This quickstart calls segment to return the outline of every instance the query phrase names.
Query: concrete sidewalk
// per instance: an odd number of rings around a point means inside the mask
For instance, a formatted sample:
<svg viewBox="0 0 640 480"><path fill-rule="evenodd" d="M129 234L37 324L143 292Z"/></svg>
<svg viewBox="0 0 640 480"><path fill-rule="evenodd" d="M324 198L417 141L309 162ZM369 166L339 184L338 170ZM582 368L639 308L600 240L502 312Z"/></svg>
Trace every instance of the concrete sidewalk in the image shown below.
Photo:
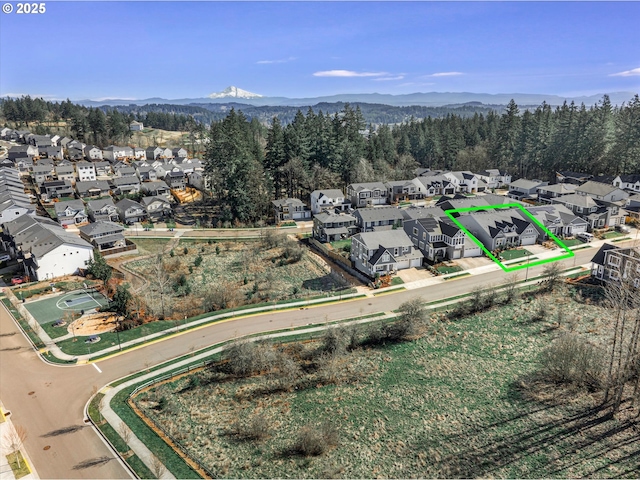
<svg viewBox="0 0 640 480"><path fill-rule="evenodd" d="M8 455L14 452L9 451L6 445L6 438L13 428L12 415L5 415L8 413L5 409L1 401L0 402L0 479L5 480L12 480L16 478L8 462L7 455ZM35 470L24 445L22 445L20 452L31 473L19 478L26 480L38 479L40 478Z"/></svg>

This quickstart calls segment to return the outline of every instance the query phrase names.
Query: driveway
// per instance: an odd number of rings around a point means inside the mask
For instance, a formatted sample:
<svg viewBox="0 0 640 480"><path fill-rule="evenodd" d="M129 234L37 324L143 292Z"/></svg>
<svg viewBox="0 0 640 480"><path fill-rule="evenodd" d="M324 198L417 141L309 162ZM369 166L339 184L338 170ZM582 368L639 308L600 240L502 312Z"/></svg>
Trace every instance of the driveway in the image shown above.
<svg viewBox="0 0 640 480"><path fill-rule="evenodd" d="M433 276L425 267L421 267L406 269L397 271L397 277L401 278L405 283L407 283L425 279Z"/></svg>

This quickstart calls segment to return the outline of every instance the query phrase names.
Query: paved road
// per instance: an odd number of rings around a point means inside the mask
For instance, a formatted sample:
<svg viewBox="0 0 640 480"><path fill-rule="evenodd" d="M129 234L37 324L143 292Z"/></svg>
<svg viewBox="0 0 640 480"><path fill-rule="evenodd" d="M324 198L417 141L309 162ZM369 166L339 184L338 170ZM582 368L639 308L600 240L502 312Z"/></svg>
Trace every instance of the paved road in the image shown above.
<svg viewBox="0 0 640 480"><path fill-rule="evenodd" d="M427 302L468 292L477 286L499 285L508 276L499 270L484 274L464 277L441 284L394 294L305 309L257 315L209 326L99 362L101 373L92 365L68 367L57 367L44 364L31 349L4 308L0 308L0 397L7 408L12 411L14 422L26 426L29 436L25 445L31 456L37 471L42 478L128 478L127 474L95 433L83 424L83 409L94 387L101 387L118 378L179 356L193 349L197 349L238 336L277 329L348 318L370 313L393 310L409 298L420 296ZM593 248L576 252L575 265L588 263L597 249ZM529 268L529 278L541 274L544 266ZM571 267L575 263L573 258L560 263L564 269ZM521 279L526 272L520 272Z"/></svg>

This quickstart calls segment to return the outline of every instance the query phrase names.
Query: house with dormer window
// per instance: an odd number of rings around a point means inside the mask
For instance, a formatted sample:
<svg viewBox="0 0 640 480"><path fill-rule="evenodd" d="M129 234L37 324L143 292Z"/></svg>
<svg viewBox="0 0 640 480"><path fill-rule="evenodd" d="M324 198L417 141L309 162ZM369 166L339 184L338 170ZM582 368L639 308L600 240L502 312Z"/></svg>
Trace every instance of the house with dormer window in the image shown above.
<svg viewBox="0 0 640 480"><path fill-rule="evenodd" d="M369 232L357 234L352 237L350 257L356 269L373 279L377 274L382 275L405 269L421 266L423 259L423 255L413 244L411 240L402 229L376 232Z"/></svg>
<svg viewBox="0 0 640 480"><path fill-rule="evenodd" d="M482 212L473 212L467 215L462 215L456 219L490 251L501 249L535 244L538 239L538 233L532 221L521 218L520 209L507 209Z"/></svg>
<svg viewBox="0 0 640 480"><path fill-rule="evenodd" d="M88 217L86 213L84 203L80 200L72 200L55 203L54 208L58 223L61 225L74 225L86 223L88 222Z"/></svg>

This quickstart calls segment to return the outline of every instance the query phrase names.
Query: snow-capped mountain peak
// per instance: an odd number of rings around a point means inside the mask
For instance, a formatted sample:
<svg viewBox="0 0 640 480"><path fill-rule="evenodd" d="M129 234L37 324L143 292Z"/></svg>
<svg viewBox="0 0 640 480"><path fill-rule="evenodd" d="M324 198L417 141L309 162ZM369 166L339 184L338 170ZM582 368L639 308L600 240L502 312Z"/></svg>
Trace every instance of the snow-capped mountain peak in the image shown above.
<svg viewBox="0 0 640 480"><path fill-rule="evenodd" d="M238 88L234 86L229 86L221 92L215 93L210 94L208 97L213 99L218 98L258 98L262 97L262 95L246 91Z"/></svg>

